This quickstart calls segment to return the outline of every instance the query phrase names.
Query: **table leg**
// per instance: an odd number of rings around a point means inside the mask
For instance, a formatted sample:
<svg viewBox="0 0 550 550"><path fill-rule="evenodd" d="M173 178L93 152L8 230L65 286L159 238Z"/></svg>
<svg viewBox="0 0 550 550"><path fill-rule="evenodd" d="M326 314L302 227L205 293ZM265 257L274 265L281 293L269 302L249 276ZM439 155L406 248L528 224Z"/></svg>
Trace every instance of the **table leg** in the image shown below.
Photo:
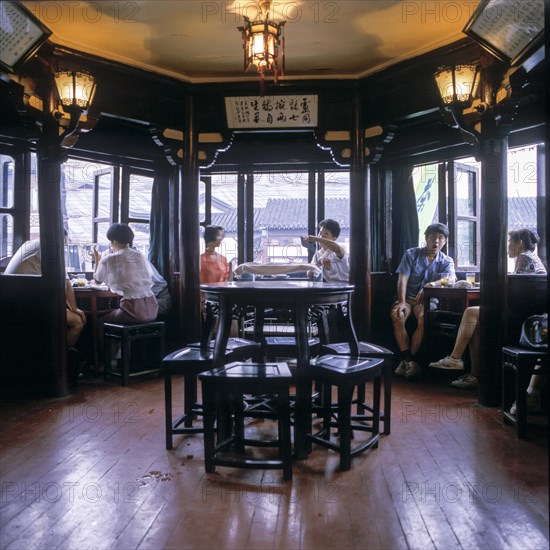
<svg viewBox="0 0 550 550"><path fill-rule="evenodd" d="M204 325L200 341L200 348L202 352L207 353L214 329L215 323L215 317L212 305L211 303L206 303L205 306L206 312Z"/></svg>
<svg viewBox="0 0 550 550"><path fill-rule="evenodd" d="M232 318L232 302L226 297L222 297L220 300L220 305L219 320L217 334L215 341L213 356L213 362L214 368L222 367L225 363L225 352L230 333Z"/></svg>
<svg viewBox="0 0 550 550"><path fill-rule="evenodd" d="M294 321L296 342L297 346L297 375L295 409L295 424L294 428L295 442L295 457L298 459L306 459L312 446L308 436L311 432L311 391L310 358L307 334L307 325L306 321L307 311L307 307L299 304L296 308Z"/></svg>

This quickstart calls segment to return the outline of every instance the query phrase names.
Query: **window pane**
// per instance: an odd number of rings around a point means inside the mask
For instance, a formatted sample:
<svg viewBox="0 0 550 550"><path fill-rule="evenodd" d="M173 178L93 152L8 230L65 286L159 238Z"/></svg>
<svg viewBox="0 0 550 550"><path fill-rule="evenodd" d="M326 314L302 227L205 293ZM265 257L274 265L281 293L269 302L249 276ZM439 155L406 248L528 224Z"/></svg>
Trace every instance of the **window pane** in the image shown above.
<svg viewBox="0 0 550 550"><path fill-rule="evenodd" d="M476 266L476 221L461 220L457 220L457 264L461 266Z"/></svg>
<svg viewBox="0 0 550 550"><path fill-rule="evenodd" d="M456 192L457 202L457 216L471 216L473 217L477 215L476 192L476 188L475 173L468 171L464 171L459 168L457 170Z"/></svg>
<svg viewBox="0 0 550 550"><path fill-rule="evenodd" d="M113 167L92 162L70 159L62 165L62 204L64 215L64 226L68 232L69 243L79 245L81 260L90 268L89 257L86 246L93 242L94 192L94 183L97 176L99 187L99 195L97 216L109 222L110 216L111 186Z"/></svg>
<svg viewBox="0 0 550 550"><path fill-rule="evenodd" d="M225 237L220 247L219 252L226 257L229 262L235 259L235 265L238 254L237 227L237 174L218 174L212 176L212 200L211 211L212 215L211 224L220 226L224 228ZM204 194L201 194L199 208L200 216L201 220L204 220L205 209ZM200 250L202 254L205 248L205 244L201 231L200 236Z"/></svg>
<svg viewBox="0 0 550 550"><path fill-rule="evenodd" d="M133 245L136 249L140 251L147 256L149 251L150 245L150 236L149 231L150 227L149 224L143 223L138 223L132 222L128 224L134 232L134 240Z"/></svg>
<svg viewBox="0 0 550 550"><path fill-rule="evenodd" d="M32 240L40 238L40 228L39 217L38 196L37 169L37 157L35 153L31 153L31 173L30 180L31 192L30 196L31 200L30 211L30 240Z"/></svg>
<svg viewBox="0 0 550 550"><path fill-rule="evenodd" d="M13 208L14 181L14 162L12 157L0 155L1 173L0 198L0 207L7 208Z"/></svg>
<svg viewBox="0 0 550 550"><path fill-rule="evenodd" d="M106 235L108 230L111 225L111 222L102 222L98 224L98 232L97 243L101 251L107 250L110 246L110 243Z"/></svg>
<svg viewBox="0 0 550 550"><path fill-rule="evenodd" d="M437 186L438 176L438 164L428 164L430 165L415 166L412 174L416 200L416 206L418 215L419 229L418 244L424 243L424 232L426 228L435 221L437 221L438 197L438 190Z"/></svg>
<svg viewBox="0 0 550 550"><path fill-rule="evenodd" d="M111 216L112 187L113 177L112 169L98 171L95 175L95 178L97 182L98 190L98 199L97 210L95 213L96 221L109 221Z"/></svg>
<svg viewBox="0 0 550 550"><path fill-rule="evenodd" d="M154 179L153 177L137 174L130 174L129 185L129 220L135 220L128 223L134 232L134 247L139 250L147 256L150 246L150 228L149 223L152 198L152 191ZM143 220L144 223L140 223L136 220Z"/></svg>
<svg viewBox="0 0 550 550"><path fill-rule="evenodd" d="M534 145L526 147L509 149L508 154L508 231L526 228L537 233L537 149ZM515 265L515 258L508 258L508 271L513 272Z"/></svg>
<svg viewBox="0 0 550 550"><path fill-rule="evenodd" d="M153 177L143 176L144 175L130 174L129 199L129 218L149 221L150 217L151 201L152 197Z"/></svg>
<svg viewBox="0 0 550 550"><path fill-rule="evenodd" d="M349 179L349 172L325 172L325 218L330 218L336 220L340 225L341 229L341 233L337 240L340 245L349 253L350 231L350 222Z"/></svg>
<svg viewBox="0 0 550 550"><path fill-rule="evenodd" d="M13 219L12 215L8 214L0 214L0 260L4 258L13 256L14 251L13 246Z"/></svg>
<svg viewBox="0 0 550 550"><path fill-rule="evenodd" d="M307 261L307 249L301 246L300 237L307 233L307 217L308 173L292 173L274 172L256 176L254 184L254 207L260 211L255 220L255 261L264 263L269 262L283 263L288 262L302 263Z"/></svg>

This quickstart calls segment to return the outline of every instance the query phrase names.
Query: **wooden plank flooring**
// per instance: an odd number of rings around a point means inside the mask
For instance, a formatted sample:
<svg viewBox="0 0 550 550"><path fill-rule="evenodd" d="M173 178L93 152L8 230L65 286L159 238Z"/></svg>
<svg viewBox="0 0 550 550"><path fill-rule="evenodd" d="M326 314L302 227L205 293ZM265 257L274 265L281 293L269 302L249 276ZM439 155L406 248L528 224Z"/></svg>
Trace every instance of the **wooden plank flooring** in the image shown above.
<svg viewBox="0 0 550 550"><path fill-rule="evenodd" d="M177 436L174 451L164 450L164 413L162 380L153 378L134 382L127 388L97 380L83 380L68 398L4 402L0 409L1 458L0 547L4 549L178 549L182 548L257 549L299 548L412 549L548 549L548 452L546 427L531 428L529 440L517 441L512 427L503 425L498 409L479 407L474 394L434 383L411 383L396 378L393 388L392 435L382 437L378 448L354 459L351 472L339 472L337 454L317 446L307 460L294 462L293 482L283 482L280 470L242 470L219 467L214 475L204 473L202 436ZM270 429L270 421L254 420L250 429Z"/></svg>

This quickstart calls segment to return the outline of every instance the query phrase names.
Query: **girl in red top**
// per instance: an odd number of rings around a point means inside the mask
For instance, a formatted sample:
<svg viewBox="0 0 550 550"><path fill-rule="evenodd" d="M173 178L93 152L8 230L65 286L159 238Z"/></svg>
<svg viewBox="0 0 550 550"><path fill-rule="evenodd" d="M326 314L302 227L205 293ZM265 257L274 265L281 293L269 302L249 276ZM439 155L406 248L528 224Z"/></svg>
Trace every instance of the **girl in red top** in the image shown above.
<svg viewBox="0 0 550 550"><path fill-rule="evenodd" d="M224 237L224 229L219 226L210 225L205 227L204 238L206 247L205 251L200 257L200 283L203 284L219 282L223 282L230 279L230 267L226 257L217 252L216 248L219 248Z"/></svg>

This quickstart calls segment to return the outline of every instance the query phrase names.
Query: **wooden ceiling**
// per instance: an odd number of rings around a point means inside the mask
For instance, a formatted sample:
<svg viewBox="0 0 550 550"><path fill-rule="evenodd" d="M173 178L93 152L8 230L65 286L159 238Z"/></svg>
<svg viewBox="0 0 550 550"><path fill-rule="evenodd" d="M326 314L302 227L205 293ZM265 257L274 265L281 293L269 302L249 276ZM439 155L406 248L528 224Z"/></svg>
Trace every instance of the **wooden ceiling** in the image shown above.
<svg viewBox="0 0 550 550"><path fill-rule="evenodd" d="M241 33L237 28L243 24L243 14L253 18L258 12L257 0L178 0L91 2L53 2L49 1L23 1L24 5L52 31L51 41L56 44L192 83L243 81L258 79L254 67L246 75L243 70L243 53ZM340 0L336 1L302 0L278 0L270 3L270 13L276 21L285 21L285 51L286 79L353 79L367 76L392 65L454 42L464 37L462 31L478 2L379 0Z"/></svg>

